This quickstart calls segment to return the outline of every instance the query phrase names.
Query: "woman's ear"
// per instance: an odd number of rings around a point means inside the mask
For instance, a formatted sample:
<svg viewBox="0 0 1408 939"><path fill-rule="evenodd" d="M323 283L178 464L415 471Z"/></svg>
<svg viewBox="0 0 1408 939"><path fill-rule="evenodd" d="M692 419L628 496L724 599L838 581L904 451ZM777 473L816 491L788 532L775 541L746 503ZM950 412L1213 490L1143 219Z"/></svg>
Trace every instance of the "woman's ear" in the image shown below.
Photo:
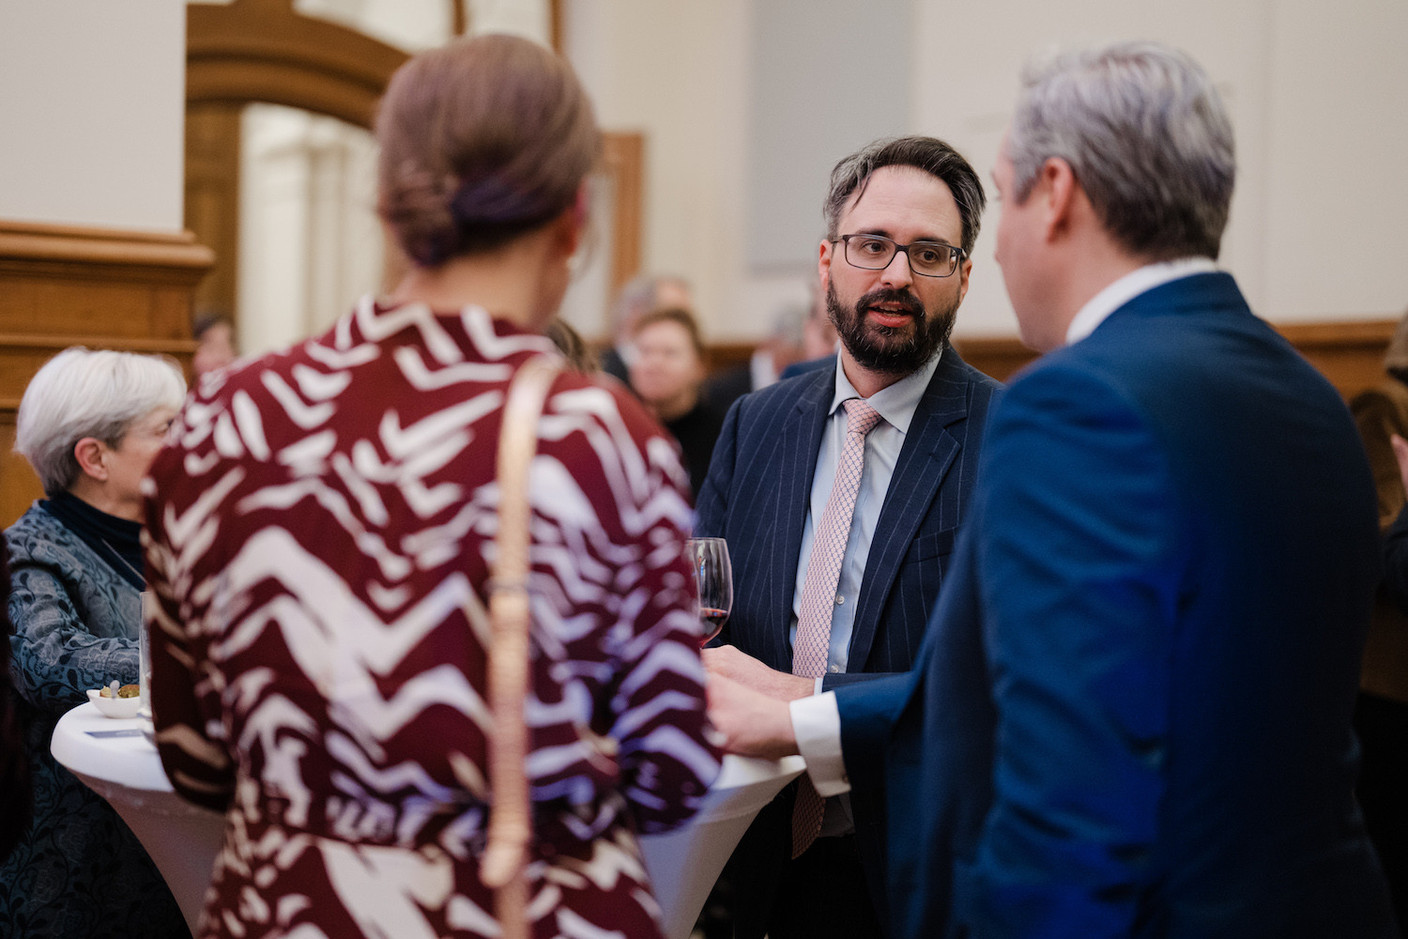
<svg viewBox="0 0 1408 939"><path fill-rule="evenodd" d="M577 256L585 238L589 220L588 211L589 197L588 184L585 180L577 191L574 201L559 217L559 230L560 242L569 258Z"/></svg>
<svg viewBox="0 0 1408 939"><path fill-rule="evenodd" d="M93 479L102 482L107 480L108 474L104 461L104 456L107 448L102 442L92 437L83 437L74 444L74 456L82 472Z"/></svg>

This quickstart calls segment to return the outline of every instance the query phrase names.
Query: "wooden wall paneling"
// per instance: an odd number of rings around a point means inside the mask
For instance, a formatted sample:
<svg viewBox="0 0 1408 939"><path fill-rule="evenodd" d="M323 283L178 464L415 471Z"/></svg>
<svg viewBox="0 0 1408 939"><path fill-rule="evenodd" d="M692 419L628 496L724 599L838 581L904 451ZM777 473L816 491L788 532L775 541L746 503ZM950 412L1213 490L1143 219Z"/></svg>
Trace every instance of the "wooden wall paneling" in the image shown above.
<svg viewBox="0 0 1408 939"><path fill-rule="evenodd" d="M644 137L641 133L607 132L603 134L603 163L605 172L610 175L614 200L612 205L611 290L613 296L639 272L642 240L641 223L643 205Z"/></svg>
<svg viewBox="0 0 1408 939"><path fill-rule="evenodd" d="M1384 379L1383 358L1390 338L1397 324L1396 318L1363 321L1332 321L1275 325L1276 329L1313 365L1331 382L1346 400ZM1000 381L1007 381L1037 355L1014 337L974 337L954 340L954 344L966 361Z"/></svg>
<svg viewBox="0 0 1408 939"><path fill-rule="evenodd" d="M48 225L0 220L0 448L0 525L8 525L39 493L39 483L23 460L12 453L15 413L26 384L41 364L63 348L73 345L172 355L188 366L194 347L189 335L194 289L213 261L213 254L188 232L173 234Z"/></svg>
<svg viewBox="0 0 1408 939"><path fill-rule="evenodd" d="M1398 318L1366 321L1339 321L1280 325L1276 328L1323 374L1330 380L1347 400L1360 392L1377 384L1385 378L1383 360L1390 339L1398 323Z"/></svg>
<svg viewBox="0 0 1408 939"><path fill-rule="evenodd" d="M1398 322L1397 318L1361 321L1335 321L1279 325L1275 328L1331 382L1346 400L1384 379L1383 358L1390 338ZM969 364L1000 381L1010 381L1017 371L1036 358L1036 354L1014 336L954 338L953 345ZM711 369L720 370L747 360L754 346L743 342L718 342L710 345L707 351Z"/></svg>
<svg viewBox="0 0 1408 939"><path fill-rule="evenodd" d="M969 364L999 381L1006 382L1018 370L1036 357L1035 353L1022 344L1016 336L1008 337L995 337L953 338L953 344L965 361Z"/></svg>
<svg viewBox="0 0 1408 939"><path fill-rule="evenodd" d="M6 407L0 410L0 482L0 525L7 527L28 509L32 502L43 495L39 482L25 459L13 450L15 435L15 410Z"/></svg>

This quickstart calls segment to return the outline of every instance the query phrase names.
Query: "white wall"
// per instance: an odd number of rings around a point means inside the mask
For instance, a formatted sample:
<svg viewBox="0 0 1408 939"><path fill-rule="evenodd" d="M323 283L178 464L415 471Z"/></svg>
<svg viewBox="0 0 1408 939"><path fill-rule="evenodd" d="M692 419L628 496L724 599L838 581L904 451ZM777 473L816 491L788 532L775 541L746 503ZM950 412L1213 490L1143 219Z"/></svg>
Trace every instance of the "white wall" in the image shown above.
<svg viewBox="0 0 1408 939"><path fill-rule="evenodd" d="M1285 320L1395 316L1408 304L1408 241L1401 232L1408 213L1408 25L1408 5L1399 0L1356 0L1348 5L1327 7L1301 0L1288 0L1278 5L1273 58L1266 72L1273 93L1266 117L1266 150L1275 157L1266 163L1268 198L1264 227L1265 309Z"/></svg>
<svg viewBox="0 0 1408 939"><path fill-rule="evenodd" d="M182 227L185 9L179 0L0 0L0 219L175 232Z"/></svg>
<svg viewBox="0 0 1408 939"><path fill-rule="evenodd" d="M1011 106L1021 62L1048 45L1159 37L1186 48L1206 65L1228 99L1239 140L1239 183L1223 257L1262 314L1278 322L1395 317L1408 302L1408 275L1399 228L1408 211L1408 56L1408 5L1399 0L1188 0L1176 5L1098 0L915 0L907 74L889 75L890 61L837 61L837 72L869 67L910 84L911 130L949 138L986 175ZM749 200L748 126L774 116L756 113L750 30L759 0L680 3L655 0L574 0L564 4L567 50L597 103L604 127L647 134L643 263L649 271L681 273L693 282L712 340L759 338L775 308L804 298L815 271L813 258L759 272L746 258L750 220L780 210L765 199ZM184 7L178 0L0 0L0 218L171 231L181 228ZM409 46L427 42L442 27L441 0L303 0L299 8L368 21ZM1015 327L989 247L997 207L993 207L978 247L973 287L959 320L959 334L1013 334ZM476 0L476 25L541 30L545 0ZM798 41L827 22L854 0L816 0ZM786 56L786 46L757 53ZM826 96L824 86L800 92Z"/></svg>
<svg viewBox="0 0 1408 939"><path fill-rule="evenodd" d="M1019 67L1031 55L1049 47L1136 38L1158 38L1183 47L1204 64L1226 97L1238 137L1239 181L1223 258L1262 315L1277 322L1395 317L1408 302L1408 269L1398 228L1408 213L1408 56L1408 5L1399 0L1349 0L1330 6L1309 0L1190 0L1174 5L1108 0L913 0L916 14L909 60L913 115L909 131L946 137L987 177L1016 92ZM648 138L644 265L650 270L681 273L694 282L711 339L756 338L764 334L771 311L806 292L801 282L814 276L814 263L798 264L798 272L751 270L742 252L749 217L780 210L766 201L750 205L745 127L769 116L753 114L748 27L754 0L681 4L639 0L576 0L566 5L569 53L598 104L605 127L645 131ZM958 334L1015 334L1015 325L990 248L998 208L992 206L976 253L973 286L959 319ZM812 28L835 8L849 8L850 0L814 0ZM886 61L841 61L836 69L876 68L890 80Z"/></svg>
<svg viewBox="0 0 1408 939"><path fill-rule="evenodd" d="M1408 213L1408 179L1401 155L1408 144L1408 64L1400 52L1408 40L1408 6L1393 0L1348 0L1331 8L1299 0L1188 0L1176 6L1133 4L1120 0L1082 0L1078 17L1069 2L1047 4L1002 0L964 10L963 42L944 43L945 54L920 58L915 129L945 135L985 172L992 163L1017 90L1017 76L1025 57L1052 46L1156 37L1184 48L1206 67L1229 104L1238 146L1238 183L1222 258L1260 314L1276 322L1393 317L1408 303L1408 270L1394 221ZM1015 324L990 253L998 208L991 206L977 251L973 287L960 318L959 333L1014 333ZM924 0L918 34L937 44L955 21L954 5Z"/></svg>
<svg viewBox="0 0 1408 939"><path fill-rule="evenodd" d="M1058 48L1102 43L1120 39L1156 38L1188 50L1208 70L1228 106L1236 134L1239 174L1230 225L1223 242L1222 264L1237 275L1254 306L1273 319L1277 311L1265 307L1264 247L1267 191L1265 121L1269 90L1266 78L1274 30L1274 0L1186 0L1177 6L1127 3L1123 0L1083 0L1076 16L1071 1L1043 4L1012 0L998 0L972 12L965 7L962 41L942 38L955 34L953 5L922 0L918 35L944 52L915 58L919 62L914 130L945 137L970 159L987 181L1018 90L1020 72L1027 59ZM990 203L976 250L972 286L959 319L958 334L1014 334L1017 328L991 251L1000 207Z"/></svg>
<svg viewBox="0 0 1408 939"><path fill-rule="evenodd" d="M766 330L766 323L753 324L742 298L746 234L744 197L749 68L746 57L748 0L711 0L695 3L660 2L656 0L573 0L562 5L566 16L566 51L596 103L600 122L608 129L646 133L643 268L647 271L682 275L691 281L710 339Z"/></svg>

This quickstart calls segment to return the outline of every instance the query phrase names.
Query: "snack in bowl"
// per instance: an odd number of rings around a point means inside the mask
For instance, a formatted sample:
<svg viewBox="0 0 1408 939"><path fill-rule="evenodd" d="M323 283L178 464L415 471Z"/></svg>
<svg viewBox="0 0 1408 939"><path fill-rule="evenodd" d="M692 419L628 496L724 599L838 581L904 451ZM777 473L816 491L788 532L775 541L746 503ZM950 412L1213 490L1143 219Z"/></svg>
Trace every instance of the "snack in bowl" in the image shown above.
<svg viewBox="0 0 1408 939"><path fill-rule="evenodd" d="M128 684L115 689L111 686L100 689L88 689L87 696L104 716L112 718L129 718L136 717L141 703L139 686L135 684Z"/></svg>

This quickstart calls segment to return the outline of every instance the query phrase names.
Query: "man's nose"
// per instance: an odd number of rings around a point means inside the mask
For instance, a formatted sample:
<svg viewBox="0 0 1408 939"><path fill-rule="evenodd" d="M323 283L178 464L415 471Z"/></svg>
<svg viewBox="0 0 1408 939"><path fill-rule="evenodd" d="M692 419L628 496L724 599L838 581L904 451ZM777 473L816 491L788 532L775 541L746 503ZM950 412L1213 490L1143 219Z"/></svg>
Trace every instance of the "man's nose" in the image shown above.
<svg viewBox="0 0 1408 939"><path fill-rule="evenodd" d="M907 252L900 250L896 250L895 254L882 273L882 282L889 286L906 286L913 282L913 273L910 266Z"/></svg>

